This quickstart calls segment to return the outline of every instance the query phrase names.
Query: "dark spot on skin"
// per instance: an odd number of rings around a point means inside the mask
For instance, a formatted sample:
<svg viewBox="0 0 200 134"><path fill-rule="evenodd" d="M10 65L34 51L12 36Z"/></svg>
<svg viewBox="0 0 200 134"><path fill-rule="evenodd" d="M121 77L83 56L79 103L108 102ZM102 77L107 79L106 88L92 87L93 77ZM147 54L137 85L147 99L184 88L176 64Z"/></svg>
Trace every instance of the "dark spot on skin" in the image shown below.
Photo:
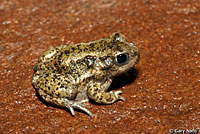
<svg viewBox="0 0 200 134"><path fill-rule="evenodd" d="M112 43L112 48L116 46L114 45L116 44Z"/></svg>
<svg viewBox="0 0 200 134"><path fill-rule="evenodd" d="M75 62L80 63L80 59L79 59Z"/></svg>
<svg viewBox="0 0 200 134"><path fill-rule="evenodd" d="M63 53L62 51L61 54L60 53L59 57L62 57Z"/></svg>
<svg viewBox="0 0 200 134"><path fill-rule="evenodd" d="M123 52L123 49L119 46L117 46L117 50L121 52Z"/></svg>
<svg viewBox="0 0 200 134"><path fill-rule="evenodd" d="M69 50L66 50L65 53L68 57L70 52L69 51Z"/></svg>
<svg viewBox="0 0 200 134"><path fill-rule="evenodd" d="M84 62L85 61L83 57L81 60L81 62Z"/></svg>
<svg viewBox="0 0 200 134"><path fill-rule="evenodd" d="M94 93L92 95L94 98L96 94Z"/></svg>
<svg viewBox="0 0 200 134"><path fill-rule="evenodd" d="M98 43L103 44L105 44L105 42L106 41L102 40Z"/></svg>
<svg viewBox="0 0 200 134"><path fill-rule="evenodd" d="M110 102L110 98L105 100L108 102Z"/></svg>
<svg viewBox="0 0 200 134"><path fill-rule="evenodd" d="M99 99L101 101L103 98L101 95Z"/></svg>
<svg viewBox="0 0 200 134"><path fill-rule="evenodd" d="M58 58L58 62L61 63L62 63L62 59L60 58Z"/></svg>
<svg viewBox="0 0 200 134"><path fill-rule="evenodd" d="M81 47L80 43L78 46L77 44L77 48L80 49L80 45Z"/></svg>
<svg viewBox="0 0 200 134"><path fill-rule="evenodd" d="M73 63L75 61L71 60L70 63Z"/></svg>
<svg viewBox="0 0 200 134"><path fill-rule="evenodd" d="M64 73L66 74L64 75L67 75L71 73L68 71Z"/></svg>
<svg viewBox="0 0 200 134"><path fill-rule="evenodd" d="M94 47L94 43L91 43L90 46L90 48L93 48Z"/></svg>
<svg viewBox="0 0 200 134"><path fill-rule="evenodd" d="M57 62L54 62L54 66L57 67L58 67Z"/></svg>
<svg viewBox="0 0 200 134"><path fill-rule="evenodd" d="M55 94L59 97L60 95L60 93Z"/></svg>
<svg viewBox="0 0 200 134"><path fill-rule="evenodd" d="M72 72L75 72L76 70L77 69L72 69Z"/></svg>
<svg viewBox="0 0 200 134"><path fill-rule="evenodd" d="M90 52L96 51L94 49L90 49Z"/></svg>
<svg viewBox="0 0 200 134"><path fill-rule="evenodd" d="M70 48L74 51L77 49L74 47Z"/></svg>
<svg viewBox="0 0 200 134"><path fill-rule="evenodd" d="M60 74L62 71L62 70L59 66L58 70Z"/></svg>
<svg viewBox="0 0 200 134"><path fill-rule="evenodd" d="M100 60L103 61L108 57L106 56L102 56L104 57L100 57Z"/></svg>
<svg viewBox="0 0 200 134"><path fill-rule="evenodd" d="M67 69L67 66L65 64L61 67L65 70Z"/></svg>
<svg viewBox="0 0 200 134"><path fill-rule="evenodd" d="M85 48L84 51L86 52L88 49L89 48Z"/></svg>

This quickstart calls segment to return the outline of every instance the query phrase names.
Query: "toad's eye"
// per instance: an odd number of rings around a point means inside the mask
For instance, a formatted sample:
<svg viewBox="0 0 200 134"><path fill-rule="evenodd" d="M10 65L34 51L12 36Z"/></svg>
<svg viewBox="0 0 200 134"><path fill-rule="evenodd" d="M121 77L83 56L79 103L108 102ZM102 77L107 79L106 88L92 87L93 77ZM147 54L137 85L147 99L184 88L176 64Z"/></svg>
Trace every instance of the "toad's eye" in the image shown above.
<svg viewBox="0 0 200 134"><path fill-rule="evenodd" d="M125 54L121 54L117 55L115 59L115 63L118 65L123 65L128 63L129 59L129 55L127 53Z"/></svg>

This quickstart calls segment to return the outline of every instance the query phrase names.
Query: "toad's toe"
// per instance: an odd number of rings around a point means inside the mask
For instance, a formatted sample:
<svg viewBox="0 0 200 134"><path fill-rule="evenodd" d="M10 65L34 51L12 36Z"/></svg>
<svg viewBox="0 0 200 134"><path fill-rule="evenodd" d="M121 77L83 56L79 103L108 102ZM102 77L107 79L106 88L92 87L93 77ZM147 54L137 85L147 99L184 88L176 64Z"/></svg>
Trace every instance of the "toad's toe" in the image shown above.
<svg viewBox="0 0 200 134"><path fill-rule="evenodd" d="M94 115L87 109L80 104L75 104L77 103L73 104L72 103L72 107L79 109L87 113L90 117L94 117ZM70 111L71 111L71 110L70 109ZM73 113L72 114L73 116Z"/></svg>

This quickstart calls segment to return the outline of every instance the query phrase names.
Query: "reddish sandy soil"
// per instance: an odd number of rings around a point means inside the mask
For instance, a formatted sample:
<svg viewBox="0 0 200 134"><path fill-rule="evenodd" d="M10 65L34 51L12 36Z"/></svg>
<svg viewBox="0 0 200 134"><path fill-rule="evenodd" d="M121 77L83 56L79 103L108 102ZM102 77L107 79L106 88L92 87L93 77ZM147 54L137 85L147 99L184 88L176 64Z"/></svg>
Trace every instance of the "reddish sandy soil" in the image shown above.
<svg viewBox="0 0 200 134"><path fill-rule="evenodd" d="M115 134L150 133L169 133L169 130L182 129L193 129L197 131L200 126L200 4L199 0L98 0L94 1L90 0L62 0L1 0L0 3L0 133L10 133L14 134L27 133L83 133L106 134L111 133ZM33 74L33 66L37 63L38 59L46 50L64 43L75 43L84 42L110 36L113 32L117 31L123 33L127 38L127 40L135 43L140 50L141 56L140 60L132 74L138 74L133 78L126 77L127 84L113 84L116 89L124 90L122 96L126 98L125 102L118 102L111 105L97 105L89 102L86 107L95 113L95 117L91 118L87 115L79 111L75 111L76 115L72 117L68 110L62 109L47 105L43 102L39 100L33 87L31 81Z"/></svg>

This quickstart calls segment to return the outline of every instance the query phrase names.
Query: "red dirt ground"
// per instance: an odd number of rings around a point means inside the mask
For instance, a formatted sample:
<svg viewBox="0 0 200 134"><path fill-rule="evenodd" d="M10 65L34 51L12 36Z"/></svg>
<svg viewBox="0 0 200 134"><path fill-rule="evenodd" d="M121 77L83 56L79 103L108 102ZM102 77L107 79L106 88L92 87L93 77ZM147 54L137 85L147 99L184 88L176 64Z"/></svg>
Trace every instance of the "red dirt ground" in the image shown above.
<svg viewBox="0 0 200 134"><path fill-rule="evenodd" d="M157 133L169 133L169 130L180 130L193 129L199 132L200 124L200 4L199 0L95 0L97 1L87 0L59 0L1 0L0 3L0 112L0 133L10 133L14 134L27 133L83 133L108 134ZM134 42L140 50L141 56L139 63L135 67L138 73L137 77L130 83L118 88L125 92L121 95L126 98L126 102L118 102L111 105L97 105L89 103L87 107L96 115L93 119L81 112L75 111L76 115L74 117L66 110L48 106L39 100L33 87L31 81L33 74L33 67L37 62L39 57L47 50L51 48L67 42L79 43L110 36L112 33L117 31L122 33L127 37L128 41Z"/></svg>

